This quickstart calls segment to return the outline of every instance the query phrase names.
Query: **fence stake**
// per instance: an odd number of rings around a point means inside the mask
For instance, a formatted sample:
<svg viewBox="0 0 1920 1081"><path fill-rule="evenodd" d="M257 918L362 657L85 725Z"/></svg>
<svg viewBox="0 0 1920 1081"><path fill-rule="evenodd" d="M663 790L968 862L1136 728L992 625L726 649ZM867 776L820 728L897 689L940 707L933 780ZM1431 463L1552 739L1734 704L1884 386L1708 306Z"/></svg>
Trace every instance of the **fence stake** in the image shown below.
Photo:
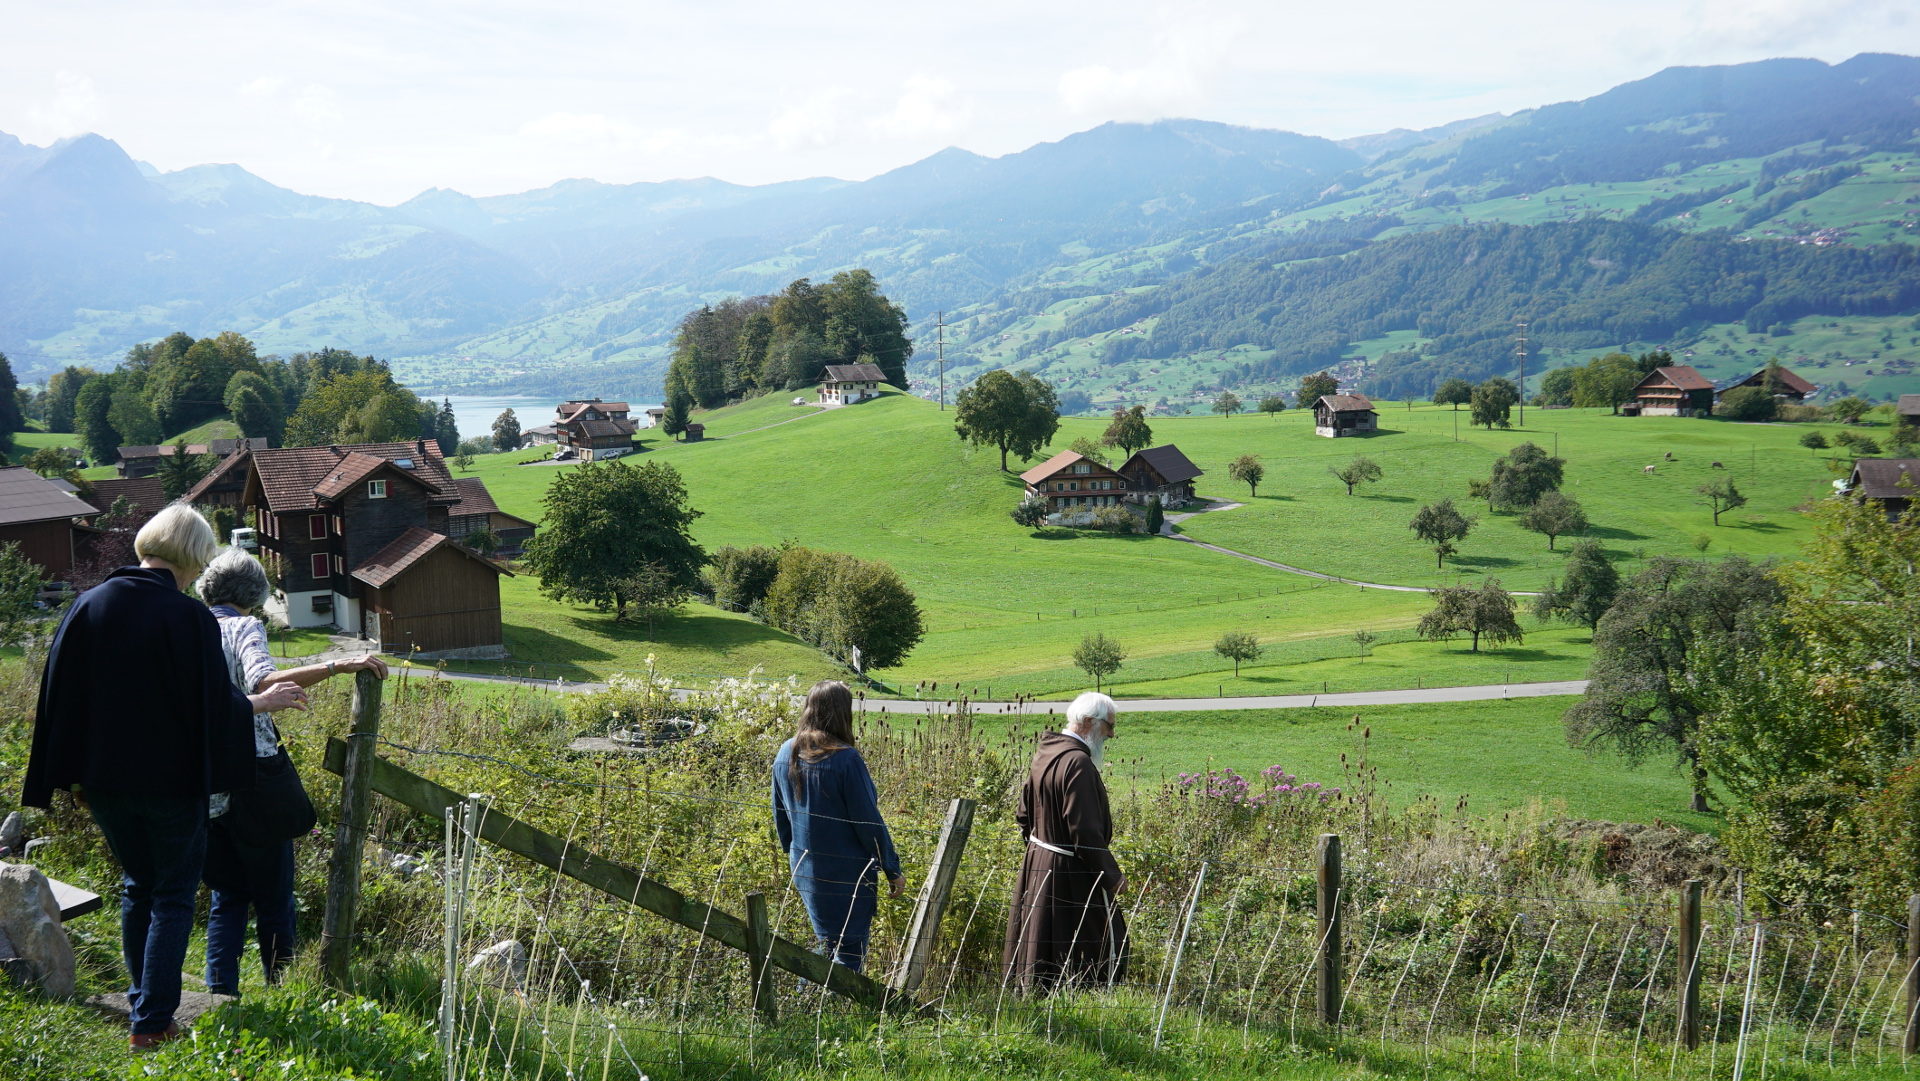
<svg viewBox="0 0 1920 1081"><path fill-rule="evenodd" d="M778 1010L772 973L771 956L773 934L769 920L766 898L763 892L756 890L746 894L746 917L749 945L748 955L755 1010L766 1025L775 1025L778 1019Z"/></svg>
<svg viewBox="0 0 1920 1081"><path fill-rule="evenodd" d="M368 828L371 802L371 771L381 719L382 681L370 672L357 672L351 702L352 727L349 735L333 849L329 870L320 948L322 968L328 983L344 990L349 984L352 941L354 936L364 843Z"/></svg>
<svg viewBox="0 0 1920 1081"><path fill-rule="evenodd" d="M1679 1025L1681 1043L1689 1051L1696 1049L1699 1042L1699 982L1698 959L1701 930L1700 904L1704 885L1700 879L1690 879L1684 885L1679 898L1677 963L1680 982Z"/></svg>
<svg viewBox="0 0 1920 1081"><path fill-rule="evenodd" d="M1910 897L1907 924L1907 995L1908 1015L1905 1036L1905 1050L1908 1055L1920 1055L1920 893Z"/></svg>
<svg viewBox="0 0 1920 1081"><path fill-rule="evenodd" d="M439 1038L446 1070L446 1081L457 1081L456 1067L454 989L458 978L457 957L459 936L456 930L457 879L453 871L457 843L456 808L448 808L443 815L443 959L441 989L442 998L438 1015Z"/></svg>
<svg viewBox="0 0 1920 1081"><path fill-rule="evenodd" d="M1341 996L1344 983L1342 957L1342 924L1340 908L1342 870L1340 837L1335 834L1322 834L1319 840L1317 856L1317 884L1316 915L1318 942L1315 964L1317 988L1317 1010L1322 1023L1332 1028L1339 1024L1342 1005Z"/></svg>
<svg viewBox="0 0 1920 1081"><path fill-rule="evenodd" d="M1176 951L1168 970L1168 974L1154 1034L1153 1047L1158 1049L1179 968L1182 961L1194 911L1197 907L1208 868L1208 862L1202 861L1183 921Z"/></svg>
<svg viewBox="0 0 1920 1081"><path fill-rule="evenodd" d="M936 944L940 922L948 905L960 862L969 838L977 801L965 798L951 799L926 881L911 920L905 956L891 984L894 991L910 997L917 991L924 978Z"/></svg>

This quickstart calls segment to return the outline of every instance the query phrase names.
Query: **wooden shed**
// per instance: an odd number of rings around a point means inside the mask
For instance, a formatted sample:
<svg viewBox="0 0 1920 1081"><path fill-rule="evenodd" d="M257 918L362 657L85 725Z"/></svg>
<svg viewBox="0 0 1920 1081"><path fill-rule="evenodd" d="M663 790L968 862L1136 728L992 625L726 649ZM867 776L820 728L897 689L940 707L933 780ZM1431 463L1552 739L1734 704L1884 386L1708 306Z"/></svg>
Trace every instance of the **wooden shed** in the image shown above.
<svg viewBox="0 0 1920 1081"><path fill-rule="evenodd" d="M0 468L0 543L11 541L18 544L23 555L41 568L48 581L65 580L76 561L74 517L96 515L99 509L26 468Z"/></svg>
<svg viewBox="0 0 1920 1081"><path fill-rule="evenodd" d="M365 588L361 605L364 636L377 641L382 650L412 656L505 657L499 598L499 578L511 572L445 536L421 527L412 527L351 573Z"/></svg>
<svg viewBox="0 0 1920 1081"><path fill-rule="evenodd" d="M1715 386L1691 366L1677 365L1657 368L1646 376L1632 391L1632 406L1622 411L1630 415L1695 417L1711 415L1715 396Z"/></svg>
<svg viewBox="0 0 1920 1081"><path fill-rule="evenodd" d="M1314 404L1315 420L1315 434L1325 437L1338 437L1376 431L1378 427L1378 413L1368 397L1356 393L1322 395Z"/></svg>
<svg viewBox="0 0 1920 1081"><path fill-rule="evenodd" d="M1916 492L1920 492L1920 459L1876 459L1865 458L1856 460L1845 491L1856 498L1876 500L1881 503L1889 521L1897 521L1906 513Z"/></svg>
<svg viewBox="0 0 1920 1081"><path fill-rule="evenodd" d="M1763 366L1748 376L1725 383L1717 391L1716 397L1721 397L1734 390L1744 387L1770 388L1773 397L1779 400L1800 404L1817 391L1815 386L1789 369L1783 366L1772 367L1770 376L1768 367Z"/></svg>

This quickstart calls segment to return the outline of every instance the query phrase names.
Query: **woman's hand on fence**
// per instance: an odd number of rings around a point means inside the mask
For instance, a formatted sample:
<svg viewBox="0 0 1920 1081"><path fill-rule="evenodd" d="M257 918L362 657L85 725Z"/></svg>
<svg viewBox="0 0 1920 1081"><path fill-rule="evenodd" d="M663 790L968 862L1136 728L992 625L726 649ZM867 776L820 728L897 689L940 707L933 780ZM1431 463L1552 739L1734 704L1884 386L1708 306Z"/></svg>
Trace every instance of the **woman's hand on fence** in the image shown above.
<svg viewBox="0 0 1920 1081"><path fill-rule="evenodd" d="M389 673L389 665L380 657L369 652L358 658L338 664L339 671L350 672L367 671L373 673L377 678L386 679Z"/></svg>
<svg viewBox="0 0 1920 1081"><path fill-rule="evenodd" d="M272 713L289 708L308 709L308 696L305 690L295 684L289 682L273 683L255 695L248 697L255 713Z"/></svg>
<svg viewBox="0 0 1920 1081"><path fill-rule="evenodd" d="M897 900L905 894L906 882L904 876L894 876L889 881L889 898Z"/></svg>

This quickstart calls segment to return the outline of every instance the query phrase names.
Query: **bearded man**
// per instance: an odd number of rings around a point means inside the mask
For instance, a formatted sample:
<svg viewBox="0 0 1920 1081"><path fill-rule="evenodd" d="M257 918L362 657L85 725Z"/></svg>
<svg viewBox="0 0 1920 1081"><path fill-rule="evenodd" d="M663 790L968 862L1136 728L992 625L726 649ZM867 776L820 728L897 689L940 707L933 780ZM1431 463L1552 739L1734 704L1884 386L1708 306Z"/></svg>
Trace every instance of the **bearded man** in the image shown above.
<svg viewBox="0 0 1920 1081"><path fill-rule="evenodd" d="M1105 694L1085 693L1069 704L1064 731L1043 735L1021 793L1016 816L1027 844L1010 912L1003 960L1007 983L1019 989L1044 993L1062 984L1111 985L1124 970L1127 943L1126 926L1116 900L1126 881L1111 851L1113 827L1106 790L1098 771L1106 741L1114 736L1116 706Z"/></svg>

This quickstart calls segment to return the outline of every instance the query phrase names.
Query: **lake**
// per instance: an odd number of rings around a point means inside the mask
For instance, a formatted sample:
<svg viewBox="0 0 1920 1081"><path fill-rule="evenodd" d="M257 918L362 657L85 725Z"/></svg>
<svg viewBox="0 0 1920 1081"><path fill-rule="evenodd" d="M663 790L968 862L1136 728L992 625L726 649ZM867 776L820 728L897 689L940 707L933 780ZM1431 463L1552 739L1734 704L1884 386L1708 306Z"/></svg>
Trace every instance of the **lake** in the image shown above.
<svg viewBox="0 0 1920 1081"><path fill-rule="evenodd" d="M444 400L451 402L461 438L490 437L494 421L507 409L513 409L522 430L552 423L558 399L517 396L460 396L444 395L431 398L435 403ZM631 414L645 424L644 411L656 404L630 400Z"/></svg>

